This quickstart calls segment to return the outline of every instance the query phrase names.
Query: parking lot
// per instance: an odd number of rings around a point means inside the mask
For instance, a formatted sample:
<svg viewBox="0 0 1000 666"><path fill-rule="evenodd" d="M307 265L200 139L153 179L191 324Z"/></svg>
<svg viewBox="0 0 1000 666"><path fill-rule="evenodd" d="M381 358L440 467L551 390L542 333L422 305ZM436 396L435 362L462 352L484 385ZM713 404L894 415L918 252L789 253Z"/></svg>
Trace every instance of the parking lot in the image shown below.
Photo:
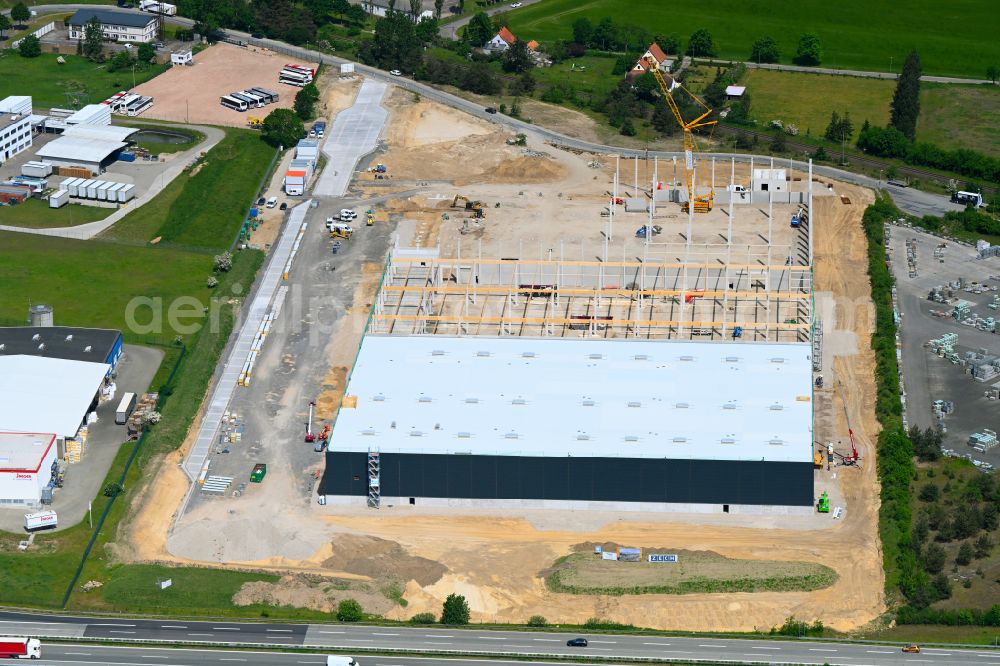
<svg viewBox="0 0 1000 666"><path fill-rule="evenodd" d="M963 358L966 352L984 349L991 354L1000 355L1000 336L962 323L950 315L959 301L969 301L971 311L984 318L1000 316L1000 312L989 308L1000 285L1000 258L977 259L975 248L954 243L910 228L892 227L890 245L902 319L900 329L907 423L921 428L934 427L939 422L932 412L931 404L935 399L955 402L955 412L944 418L945 435L944 446L995 466L1000 465L1000 446L984 454L974 451L968 443L969 436L986 428L995 429L1000 420L1000 401L987 399L984 394L987 389L999 386L1000 378L981 383L967 373L967 369L935 354L926 343L947 333L958 334L954 352ZM969 287L951 289L952 296L942 303L927 299L931 289L953 283L961 278L965 286L975 281L988 286L979 294L968 291ZM906 264L906 239L915 239L917 251L916 277L910 279ZM945 243L942 262L934 256L935 247Z"/></svg>

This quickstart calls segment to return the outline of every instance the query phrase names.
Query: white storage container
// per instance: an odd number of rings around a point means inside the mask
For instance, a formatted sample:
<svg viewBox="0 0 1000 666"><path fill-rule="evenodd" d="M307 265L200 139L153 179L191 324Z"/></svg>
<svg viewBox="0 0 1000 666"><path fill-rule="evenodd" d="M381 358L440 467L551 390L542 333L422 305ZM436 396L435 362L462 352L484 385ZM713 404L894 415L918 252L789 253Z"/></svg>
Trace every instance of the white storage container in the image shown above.
<svg viewBox="0 0 1000 666"><path fill-rule="evenodd" d="M91 185L97 181L90 179L83 179L83 181L77 184L77 194L78 198L88 198L88 190Z"/></svg>
<svg viewBox="0 0 1000 666"><path fill-rule="evenodd" d="M53 168L51 164L39 161L30 161L23 164L21 168L21 175L37 178L44 178L52 174Z"/></svg>
<svg viewBox="0 0 1000 666"><path fill-rule="evenodd" d="M69 202L69 194L68 190L60 189L49 196L49 208L59 208L65 205Z"/></svg>
<svg viewBox="0 0 1000 666"><path fill-rule="evenodd" d="M92 199L97 199L97 192L100 187L105 184L105 181L99 180L93 180L88 183L87 188L87 198Z"/></svg>
<svg viewBox="0 0 1000 666"><path fill-rule="evenodd" d="M125 184L122 189L118 190L118 201L123 203L128 201L135 197L134 193L135 187L133 184Z"/></svg>
<svg viewBox="0 0 1000 666"><path fill-rule="evenodd" d="M110 188L116 184L112 182L104 182L97 190L97 199L101 201L107 201L108 199L107 193Z"/></svg>

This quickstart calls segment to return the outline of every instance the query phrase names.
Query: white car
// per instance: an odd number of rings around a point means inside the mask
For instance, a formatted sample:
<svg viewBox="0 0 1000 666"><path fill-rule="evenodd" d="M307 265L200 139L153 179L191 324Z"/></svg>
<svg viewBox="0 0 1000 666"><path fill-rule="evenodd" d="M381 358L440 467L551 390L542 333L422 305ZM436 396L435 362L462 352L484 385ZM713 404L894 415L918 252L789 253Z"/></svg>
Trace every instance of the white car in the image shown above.
<svg viewBox="0 0 1000 666"><path fill-rule="evenodd" d="M277 197L270 197L266 202L266 208L270 209L275 207L276 206L278 201Z"/></svg>
<svg viewBox="0 0 1000 666"><path fill-rule="evenodd" d="M522 5L522 3L520 2L516 2L514 3L513 3L509 6L513 9L520 8Z"/></svg>
<svg viewBox="0 0 1000 666"><path fill-rule="evenodd" d="M354 210L348 209L341 209L340 214L340 220L345 221L349 221L353 220L357 218L357 214Z"/></svg>
<svg viewBox="0 0 1000 666"><path fill-rule="evenodd" d="M392 76L402 76L402 74L400 70L398 70L394 69L389 72Z"/></svg>

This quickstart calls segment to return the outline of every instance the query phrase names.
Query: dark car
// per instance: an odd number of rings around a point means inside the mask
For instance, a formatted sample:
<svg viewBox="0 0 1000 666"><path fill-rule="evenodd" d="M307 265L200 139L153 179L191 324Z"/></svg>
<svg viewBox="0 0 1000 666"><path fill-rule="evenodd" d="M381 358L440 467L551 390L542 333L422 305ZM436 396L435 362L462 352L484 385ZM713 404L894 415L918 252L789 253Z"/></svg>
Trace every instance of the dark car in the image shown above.
<svg viewBox="0 0 1000 666"><path fill-rule="evenodd" d="M279 207L279 210L283 211L287 209L287 204L286 202L282 202Z"/></svg>
<svg viewBox="0 0 1000 666"><path fill-rule="evenodd" d="M267 200L263 197L260 197L257 201L257 205L260 206L261 206L265 205L266 201Z"/></svg>
<svg viewBox="0 0 1000 666"><path fill-rule="evenodd" d="M567 646L572 647L587 647L588 643L587 639L580 637L574 638L567 641Z"/></svg>
<svg viewBox="0 0 1000 666"><path fill-rule="evenodd" d="M485 111L490 114L496 114L498 110L494 107L487 107L486 106Z"/></svg>

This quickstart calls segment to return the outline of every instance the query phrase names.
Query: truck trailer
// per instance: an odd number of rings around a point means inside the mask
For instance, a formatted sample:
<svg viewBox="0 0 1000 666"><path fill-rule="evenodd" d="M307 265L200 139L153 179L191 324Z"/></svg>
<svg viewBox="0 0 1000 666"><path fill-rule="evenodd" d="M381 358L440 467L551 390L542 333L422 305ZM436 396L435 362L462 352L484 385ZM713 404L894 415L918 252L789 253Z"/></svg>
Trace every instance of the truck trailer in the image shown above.
<svg viewBox="0 0 1000 666"><path fill-rule="evenodd" d="M57 527L57 513L51 509L34 513L25 514L24 519L24 529L29 532L44 529L53 529Z"/></svg>
<svg viewBox="0 0 1000 666"><path fill-rule="evenodd" d="M123 425L127 422L130 415L135 407L137 400L136 394L130 392L124 394L119 405L116 410L116 415L115 420L116 424Z"/></svg>
<svg viewBox="0 0 1000 666"><path fill-rule="evenodd" d="M41 657L40 643L39 639L23 637L0 637L0 658L24 658L37 659Z"/></svg>

